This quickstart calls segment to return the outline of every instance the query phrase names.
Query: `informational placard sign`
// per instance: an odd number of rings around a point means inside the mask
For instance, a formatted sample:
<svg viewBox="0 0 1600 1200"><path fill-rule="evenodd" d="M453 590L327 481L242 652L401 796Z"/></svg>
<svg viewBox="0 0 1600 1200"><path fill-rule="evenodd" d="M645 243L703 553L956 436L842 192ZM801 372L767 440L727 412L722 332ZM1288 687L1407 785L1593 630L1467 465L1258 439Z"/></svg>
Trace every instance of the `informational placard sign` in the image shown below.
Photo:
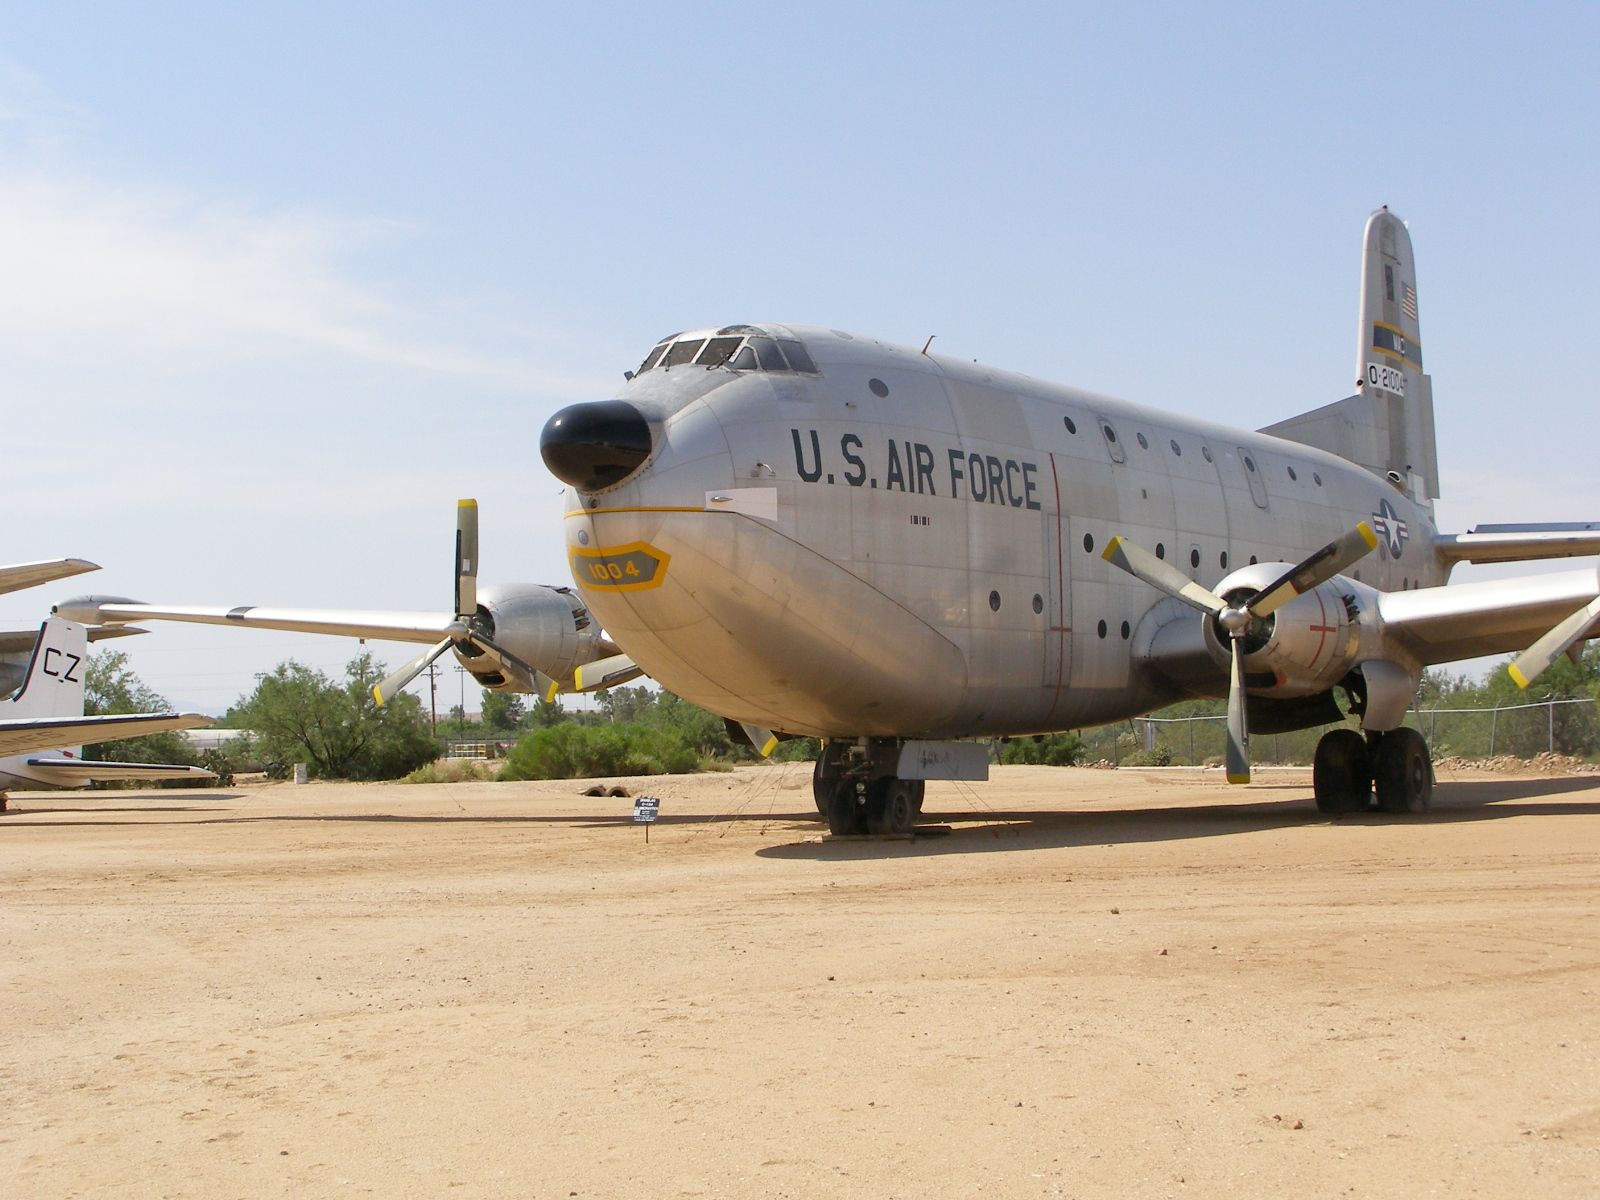
<svg viewBox="0 0 1600 1200"><path fill-rule="evenodd" d="M650 825L656 822L658 817L660 801L658 797L648 796L636 797L633 816L633 822L644 825L646 844L649 840Z"/></svg>

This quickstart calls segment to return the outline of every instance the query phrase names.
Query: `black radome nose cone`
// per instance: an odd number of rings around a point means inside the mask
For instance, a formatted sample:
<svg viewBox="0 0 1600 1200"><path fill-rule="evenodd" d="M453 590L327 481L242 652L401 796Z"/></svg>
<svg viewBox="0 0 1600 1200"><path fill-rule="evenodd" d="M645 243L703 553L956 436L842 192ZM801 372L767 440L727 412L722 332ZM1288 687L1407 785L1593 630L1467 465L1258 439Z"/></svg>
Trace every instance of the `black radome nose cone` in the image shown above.
<svg viewBox="0 0 1600 1200"><path fill-rule="evenodd" d="M557 412L545 425L540 441L541 455L548 469L561 481L580 490L594 491L619 483L635 471L651 453L652 441L648 423L633 405L619 399L571 405Z"/></svg>

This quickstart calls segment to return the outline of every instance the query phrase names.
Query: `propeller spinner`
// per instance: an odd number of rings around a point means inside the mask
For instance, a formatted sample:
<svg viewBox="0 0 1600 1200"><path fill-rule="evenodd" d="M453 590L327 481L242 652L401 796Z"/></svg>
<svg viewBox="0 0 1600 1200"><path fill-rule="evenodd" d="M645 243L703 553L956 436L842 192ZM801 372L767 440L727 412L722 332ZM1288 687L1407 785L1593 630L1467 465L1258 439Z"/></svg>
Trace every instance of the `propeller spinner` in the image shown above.
<svg viewBox="0 0 1600 1200"><path fill-rule="evenodd" d="M1254 622L1264 619L1294 598L1319 586L1377 548L1377 537L1368 523L1364 522L1313 553L1278 579L1238 605L1193 581L1178 568L1120 536L1111 539L1102 556L1107 561L1166 594L1212 616L1220 634L1229 640L1231 651L1227 721L1226 774L1229 783L1241 784L1250 782L1249 738L1244 670L1245 640Z"/></svg>

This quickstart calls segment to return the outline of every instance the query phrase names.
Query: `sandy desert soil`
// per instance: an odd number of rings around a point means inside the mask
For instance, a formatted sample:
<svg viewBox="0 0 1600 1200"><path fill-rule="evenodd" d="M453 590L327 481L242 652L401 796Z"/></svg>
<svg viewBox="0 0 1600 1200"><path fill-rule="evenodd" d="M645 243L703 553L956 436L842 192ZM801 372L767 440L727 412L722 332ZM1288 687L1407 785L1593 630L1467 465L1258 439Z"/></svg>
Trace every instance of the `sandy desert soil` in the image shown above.
<svg viewBox="0 0 1600 1200"><path fill-rule="evenodd" d="M7 1018L0 1058L0 1175L6 1196L1046 1197L1593 1196L1600 1188L1600 779L1445 774L1430 817L1319 819L1305 772L1262 773L1250 789L1228 789L1213 773L999 768L987 785L930 784L928 814L950 832L909 841L827 840L811 818L809 768L773 766L624 784L662 797L662 820L646 843L627 800L580 797L577 783L280 786L220 791L17 795L0 824L0 994Z"/></svg>

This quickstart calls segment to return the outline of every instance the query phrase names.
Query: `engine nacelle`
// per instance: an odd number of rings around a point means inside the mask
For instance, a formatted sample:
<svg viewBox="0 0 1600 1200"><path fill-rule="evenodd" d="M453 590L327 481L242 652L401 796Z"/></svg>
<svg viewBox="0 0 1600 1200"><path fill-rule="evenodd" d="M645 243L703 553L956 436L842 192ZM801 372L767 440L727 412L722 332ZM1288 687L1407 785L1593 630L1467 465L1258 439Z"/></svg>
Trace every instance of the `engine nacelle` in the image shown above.
<svg viewBox="0 0 1600 1200"><path fill-rule="evenodd" d="M571 588L534 584L506 584L480 587L474 628L519 659L561 682L569 681L576 666L617 652L615 647L599 633L581 600ZM492 660L468 644L453 647L457 660L485 689L514 692L518 689L499 670Z"/></svg>
<svg viewBox="0 0 1600 1200"><path fill-rule="evenodd" d="M1372 589L1342 576L1337 576L1288 602L1268 616L1254 622L1245 639L1246 686L1252 694L1285 698L1318 695L1338 684L1361 658L1361 618ZM1242 603L1280 577L1291 564L1259 563L1237 570L1222 580L1214 591L1232 603ZM1229 669L1230 647L1213 620L1204 619L1206 648L1225 673Z"/></svg>

